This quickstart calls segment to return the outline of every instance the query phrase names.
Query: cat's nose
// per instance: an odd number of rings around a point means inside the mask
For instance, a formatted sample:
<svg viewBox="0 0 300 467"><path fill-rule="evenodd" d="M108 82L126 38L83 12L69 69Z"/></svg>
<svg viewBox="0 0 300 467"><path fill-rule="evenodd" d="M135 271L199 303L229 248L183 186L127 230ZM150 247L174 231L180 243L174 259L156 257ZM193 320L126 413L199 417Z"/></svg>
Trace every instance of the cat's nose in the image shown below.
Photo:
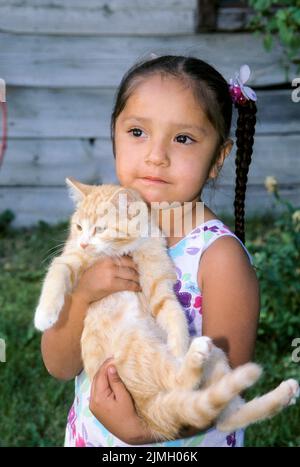
<svg viewBox="0 0 300 467"><path fill-rule="evenodd" d="M80 246L84 249L89 245L86 243L80 243Z"/></svg>

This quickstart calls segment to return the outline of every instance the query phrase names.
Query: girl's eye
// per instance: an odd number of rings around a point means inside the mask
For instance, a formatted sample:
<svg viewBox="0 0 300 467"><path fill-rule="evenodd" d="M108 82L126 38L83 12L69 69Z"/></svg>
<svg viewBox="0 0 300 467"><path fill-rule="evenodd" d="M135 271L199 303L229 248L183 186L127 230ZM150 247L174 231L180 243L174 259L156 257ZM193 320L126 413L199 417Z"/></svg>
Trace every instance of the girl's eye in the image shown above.
<svg viewBox="0 0 300 467"><path fill-rule="evenodd" d="M186 140L187 137L191 142L187 144L193 144L191 143L195 141L190 137L186 135L180 135L175 138L181 138L185 139L182 141L182 140L179 142L185 144ZM142 135L137 135L136 132L144 132L138 128L134 128L128 131L128 133L129 133L133 132L133 136L138 137Z"/></svg>
<svg viewBox="0 0 300 467"><path fill-rule="evenodd" d="M76 224L77 229L80 231L82 231L82 227L78 224Z"/></svg>
<svg viewBox="0 0 300 467"><path fill-rule="evenodd" d="M186 142L186 138L187 138L192 142L194 142L194 140L190 137L186 135L180 135L175 138L184 138ZM181 141L181 142L185 143L182 141ZM193 143L188 143L191 144Z"/></svg>
<svg viewBox="0 0 300 467"><path fill-rule="evenodd" d="M141 132L143 131L138 128L132 128L132 129L127 132L129 133L134 132L138 131L136 132ZM136 137L137 135L133 133L131 134Z"/></svg>

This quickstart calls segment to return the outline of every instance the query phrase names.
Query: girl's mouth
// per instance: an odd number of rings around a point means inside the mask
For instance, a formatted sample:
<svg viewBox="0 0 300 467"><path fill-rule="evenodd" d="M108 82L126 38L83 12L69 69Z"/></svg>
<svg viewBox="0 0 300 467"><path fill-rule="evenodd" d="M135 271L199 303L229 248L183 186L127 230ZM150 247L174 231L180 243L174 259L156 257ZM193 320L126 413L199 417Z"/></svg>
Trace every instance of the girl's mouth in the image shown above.
<svg viewBox="0 0 300 467"><path fill-rule="evenodd" d="M167 184L167 182L163 180L150 177L145 177L140 179L142 180L142 181L149 184Z"/></svg>

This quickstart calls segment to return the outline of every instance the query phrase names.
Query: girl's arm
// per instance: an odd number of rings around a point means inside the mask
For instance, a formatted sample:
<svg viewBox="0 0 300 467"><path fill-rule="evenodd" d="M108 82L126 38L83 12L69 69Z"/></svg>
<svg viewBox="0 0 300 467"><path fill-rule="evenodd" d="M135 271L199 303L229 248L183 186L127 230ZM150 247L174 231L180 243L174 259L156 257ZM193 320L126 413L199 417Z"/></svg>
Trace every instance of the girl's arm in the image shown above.
<svg viewBox="0 0 300 467"><path fill-rule="evenodd" d="M83 328L83 323L89 304L83 295L75 291L72 295L66 295L65 302L63 308L60 313L58 321L50 328L43 333L41 341L41 350L44 363L49 373L57 379L66 380L70 380L80 373L83 367L81 356L80 340Z"/></svg>
<svg viewBox="0 0 300 467"><path fill-rule="evenodd" d="M66 296L64 306L60 312L58 321L54 325L43 333L41 343L42 356L46 367L49 373L56 378L64 380L68 380L72 379L81 372L83 365L81 357L81 347L80 342L83 329L84 320L90 303L99 300L112 293L123 290L140 291L139 278L137 268L131 256L125 255L117 260L109 257L102 258L90 267L84 271L73 293Z"/></svg>
<svg viewBox="0 0 300 467"><path fill-rule="evenodd" d="M255 346L260 308L260 294L259 283L254 270L243 248L234 237L225 236L212 244L204 253L201 262L201 282L203 294L202 301L202 312L203 326L202 333L212 338L215 344L224 350L228 357L232 368L239 366L252 360L254 356Z"/></svg>

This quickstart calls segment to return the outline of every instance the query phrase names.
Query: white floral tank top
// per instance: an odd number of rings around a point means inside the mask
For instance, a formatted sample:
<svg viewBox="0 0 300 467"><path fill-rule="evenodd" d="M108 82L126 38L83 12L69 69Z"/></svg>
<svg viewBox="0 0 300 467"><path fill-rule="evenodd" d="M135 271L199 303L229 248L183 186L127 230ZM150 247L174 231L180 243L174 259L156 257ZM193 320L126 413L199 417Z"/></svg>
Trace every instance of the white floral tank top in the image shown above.
<svg viewBox="0 0 300 467"><path fill-rule="evenodd" d="M184 310L188 323L190 336L202 336L202 312L201 307L202 295L198 287L197 274L201 255L219 237L227 235L234 236L241 244L245 250L252 265L252 258L247 249L237 236L219 219L212 219L198 226L176 244L168 248L168 253L175 264L177 275L177 281L174 286L174 290ZM125 443L107 430L93 415L89 409L90 384L86 374L83 370L75 379L75 398L69 412L65 435L64 447L128 447L133 446ZM244 429L229 433L220 432L214 427L206 431L187 438L148 444L137 446L160 447L242 447L244 440Z"/></svg>

